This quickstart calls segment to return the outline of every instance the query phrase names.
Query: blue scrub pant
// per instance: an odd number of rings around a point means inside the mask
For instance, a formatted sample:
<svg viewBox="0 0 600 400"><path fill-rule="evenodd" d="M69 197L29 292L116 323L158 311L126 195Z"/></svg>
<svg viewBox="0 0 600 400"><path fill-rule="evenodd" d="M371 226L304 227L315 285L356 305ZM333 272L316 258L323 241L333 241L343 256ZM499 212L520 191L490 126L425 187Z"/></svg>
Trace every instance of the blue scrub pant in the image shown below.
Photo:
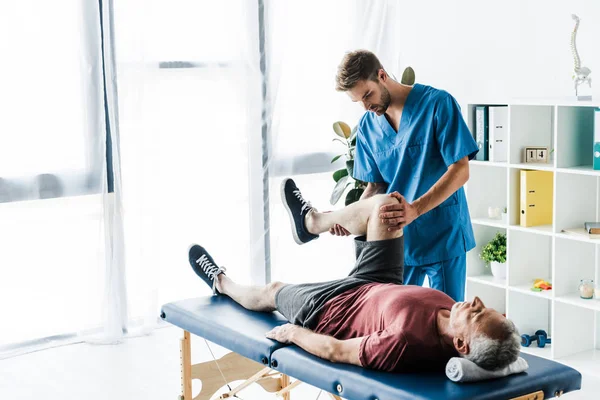
<svg viewBox="0 0 600 400"><path fill-rule="evenodd" d="M430 288L442 291L458 302L464 301L466 274L466 254L436 263L417 266L404 265L404 285L415 285L422 286L426 275L428 276Z"/></svg>

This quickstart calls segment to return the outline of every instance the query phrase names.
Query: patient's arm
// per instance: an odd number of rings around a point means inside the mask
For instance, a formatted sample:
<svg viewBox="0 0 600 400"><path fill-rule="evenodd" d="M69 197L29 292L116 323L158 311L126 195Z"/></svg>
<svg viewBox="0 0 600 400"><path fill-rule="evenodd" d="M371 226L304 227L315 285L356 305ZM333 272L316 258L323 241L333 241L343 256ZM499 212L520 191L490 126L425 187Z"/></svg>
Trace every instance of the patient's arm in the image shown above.
<svg viewBox="0 0 600 400"><path fill-rule="evenodd" d="M359 351L362 338L356 338L345 340L339 340L330 336L319 334L312 331L293 324L287 324L275 328L271 331L267 333L267 337L283 343L293 343L310 353L323 359L333 362L352 364L361 366L359 358Z"/></svg>

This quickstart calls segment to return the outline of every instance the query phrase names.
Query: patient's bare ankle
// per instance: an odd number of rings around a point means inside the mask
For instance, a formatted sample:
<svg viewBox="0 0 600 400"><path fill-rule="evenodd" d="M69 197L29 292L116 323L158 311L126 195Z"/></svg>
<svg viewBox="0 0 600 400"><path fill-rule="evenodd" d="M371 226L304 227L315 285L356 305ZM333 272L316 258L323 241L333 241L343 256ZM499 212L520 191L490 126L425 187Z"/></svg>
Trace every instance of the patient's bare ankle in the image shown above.
<svg viewBox="0 0 600 400"><path fill-rule="evenodd" d="M217 281L216 284L217 289L220 293L227 294L227 289L228 283L232 283L233 281L228 277L224 274L219 274L216 278Z"/></svg>
<svg viewBox="0 0 600 400"><path fill-rule="evenodd" d="M304 218L306 228L310 234L319 234L317 226L317 222L319 215L319 213L313 209L314 210L311 210L306 214Z"/></svg>

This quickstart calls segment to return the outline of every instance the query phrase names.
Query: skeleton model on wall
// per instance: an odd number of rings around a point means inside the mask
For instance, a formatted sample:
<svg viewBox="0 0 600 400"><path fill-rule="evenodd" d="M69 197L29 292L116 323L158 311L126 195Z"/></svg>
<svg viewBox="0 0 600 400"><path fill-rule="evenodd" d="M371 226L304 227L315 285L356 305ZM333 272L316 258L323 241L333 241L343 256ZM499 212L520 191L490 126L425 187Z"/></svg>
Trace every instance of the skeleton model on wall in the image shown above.
<svg viewBox="0 0 600 400"><path fill-rule="evenodd" d="M587 82L591 89L591 79L590 75L591 71L588 67L581 67L581 61L577 50L576 43L576 37L580 22L580 18L576 15L572 13L572 17L575 22L575 26L573 31L571 35L571 48L574 59L574 71L575 75L573 75L575 91L578 96L578 86L586 82Z"/></svg>

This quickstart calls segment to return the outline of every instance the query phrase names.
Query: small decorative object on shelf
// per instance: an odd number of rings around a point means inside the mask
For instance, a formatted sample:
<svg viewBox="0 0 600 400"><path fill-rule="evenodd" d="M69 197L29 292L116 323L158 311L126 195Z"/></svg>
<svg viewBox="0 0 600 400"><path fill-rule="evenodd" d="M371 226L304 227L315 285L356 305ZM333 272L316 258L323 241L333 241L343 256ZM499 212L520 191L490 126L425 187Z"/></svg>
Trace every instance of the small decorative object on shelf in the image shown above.
<svg viewBox="0 0 600 400"><path fill-rule="evenodd" d="M581 298L584 299L592 299L594 295L594 290L595 288L594 281L590 279L583 279L580 281L579 288L579 293Z"/></svg>
<svg viewBox="0 0 600 400"><path fill-rule="evenodd" d="M500 219L501 215L500 216L501 212L500 208L491 206L489 207L488 208L488 217L491 219Z"/></svg>
<svg viewBox="0 0 600 400"><path fill-rule="evenodd" d="M492 240L483 247L479 257L483 260L490 264L492 274L495 278L502 279L506 279L506 233L498 232Z"/></svg>
<svg viewBox="0 0 600 400"><path fill-rule="evenodd" d="M574 75L571 77L574 81L575 94L578 100L593 100L591 95L580 95L579 90L579 86L584 83L588 83L590 90L592 81L590 76L591 72L589 68L581 66L581 60L577 49L576 42L576 37L577 33L580 23L580 18L576 15L572 13L572 17L575 22L575 26L571 34L571 49L574 59Z"/></svg>
<svg viewBox="0 0 600 400"><path fill-rule="evenodd" d="M524 148L524 163L548 163L548 147L544 146L528 146Z"/></svg>
<svg viewBox="0 0 600 400"><path fill-rule="evenodd" d="M533 286L530 290L539 292L547 290L552 290L552 284L549 282L542 279L535 279L534 282Z"/></svg>

